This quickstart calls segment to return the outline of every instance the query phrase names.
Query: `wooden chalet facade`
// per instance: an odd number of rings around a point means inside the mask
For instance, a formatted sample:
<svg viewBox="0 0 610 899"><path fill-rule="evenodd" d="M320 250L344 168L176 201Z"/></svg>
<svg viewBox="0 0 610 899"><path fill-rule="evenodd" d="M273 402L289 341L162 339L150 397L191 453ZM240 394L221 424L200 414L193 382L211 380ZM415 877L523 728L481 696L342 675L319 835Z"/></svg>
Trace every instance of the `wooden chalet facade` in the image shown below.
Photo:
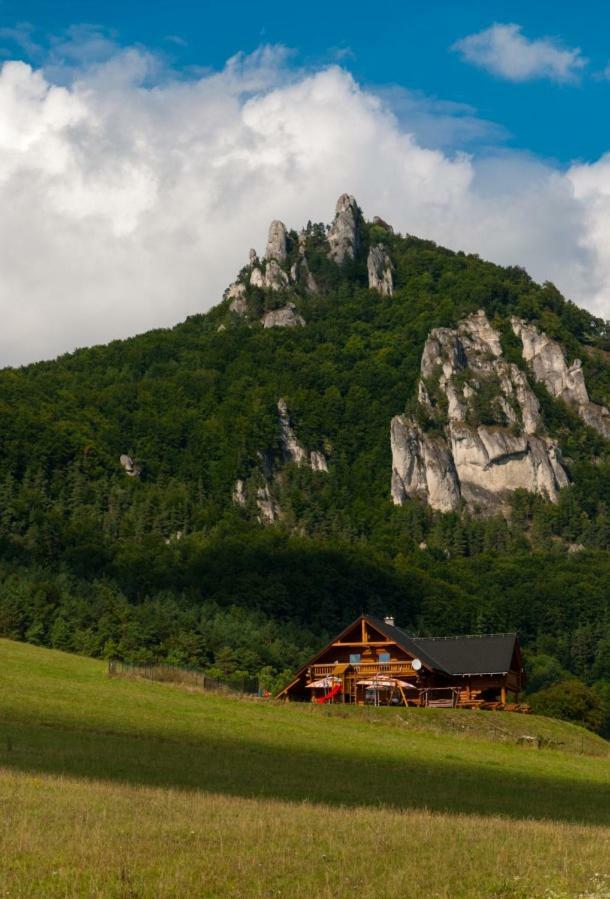
<svg viewBox="0 0 610 899"><path fill-rule="evenodd" d="M365 704L484 708L528 711L527 707L518 704L518 696L525 683L520 647L516 634L503 634L430 638L413 637L396 627L392 618L379 619L363 614L299 670L293 680L277 697L290 700ZM509 703L509 692L514 700Z"/></svg>

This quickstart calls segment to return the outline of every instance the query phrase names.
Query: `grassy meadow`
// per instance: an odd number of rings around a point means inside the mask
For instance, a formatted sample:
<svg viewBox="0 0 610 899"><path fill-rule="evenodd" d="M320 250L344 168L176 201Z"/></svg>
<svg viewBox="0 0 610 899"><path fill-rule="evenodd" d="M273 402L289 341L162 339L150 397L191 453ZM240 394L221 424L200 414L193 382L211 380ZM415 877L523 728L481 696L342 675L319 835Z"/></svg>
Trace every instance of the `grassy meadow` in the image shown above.
<svg viewBox="0 0 610 899"><path fill-rule="evenodd" d="M349 709L280 704L207 695L164 684L109 678L102 662L0 640L0 897L222 897L226 896L365 897L610 897L610 745L581 728L533 716L442 710ZM536 737L542 748L517 742L524 736Z"/></svg>

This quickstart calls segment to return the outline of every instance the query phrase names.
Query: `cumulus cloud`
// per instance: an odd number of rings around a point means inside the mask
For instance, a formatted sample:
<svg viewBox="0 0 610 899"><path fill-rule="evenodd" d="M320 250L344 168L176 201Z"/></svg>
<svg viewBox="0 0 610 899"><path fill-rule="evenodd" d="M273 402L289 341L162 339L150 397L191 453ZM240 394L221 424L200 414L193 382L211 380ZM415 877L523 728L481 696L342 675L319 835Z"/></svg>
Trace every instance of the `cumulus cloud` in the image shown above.
<svg viewBox="0 0 610 899"><path fill-rule="evenodd" d="M489 28L461 39L453 45L453 49L461 53L464 59L502 78L516 82L544 78L559 82L575 82L587 62L578 48L573 49L563 48L554 38L546 38L531 40L523 36L521 25L496 23Z"/></svg>
<svg viewBox="0 0 610 899"><path fill-rule="evenodd" d="M118 50L79 69L79 76L66 84L55 84L47 73L17 61L6 62L0 71L0 351L0 364L17 364L176 322L212 306L246 260L249 247L263 249L269 220L281 217L290 227L331 218L336 197L345 190L355 194L369 217L379 214L399 229L508 264L524 264L536 278L553 280L569 295L599 313L609 316L610 163L606 160L562 172L529 157L503 152L481 156L424 145L431 121L422 129L421 102L410 123L408 105L396 116L388 100L360 87L347 71L335 65L315 72L295 72L282 48L264 48L251 56L236 55L222 70L180 81L160 66L159 61L140 49Z"/></svg>

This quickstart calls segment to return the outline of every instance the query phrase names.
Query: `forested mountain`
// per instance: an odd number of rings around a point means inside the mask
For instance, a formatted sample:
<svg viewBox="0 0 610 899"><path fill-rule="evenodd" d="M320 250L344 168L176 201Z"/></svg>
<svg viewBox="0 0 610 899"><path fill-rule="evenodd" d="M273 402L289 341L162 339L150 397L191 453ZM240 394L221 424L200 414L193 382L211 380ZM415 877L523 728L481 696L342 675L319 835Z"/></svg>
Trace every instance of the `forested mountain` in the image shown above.
<svg viewBox="0 0 610 899"><path fill-rule="evenodd" d="M563 298L552 284L537 285L520 267L505 268L395 232L379 218L367 223L352 198L343 196L331 227L311 223L299 234L274 221L264 257L254 252L217 307L176 326L0 374L0 634L78 652L206 667L226 676L239 670L272 679L301 661L321 640L360 612L393 613L404 628L428 634L518 630L539 678L537 687L570 673L590 684L610 682L610 416L610 332L608 325Z"/></svg>

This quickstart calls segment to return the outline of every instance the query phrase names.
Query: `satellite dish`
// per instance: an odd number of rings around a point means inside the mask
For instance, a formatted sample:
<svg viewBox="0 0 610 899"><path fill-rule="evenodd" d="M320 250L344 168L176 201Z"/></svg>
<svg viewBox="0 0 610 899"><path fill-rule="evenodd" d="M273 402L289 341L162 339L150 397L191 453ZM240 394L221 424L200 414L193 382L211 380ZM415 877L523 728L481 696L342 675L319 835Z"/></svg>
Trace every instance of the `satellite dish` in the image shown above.
<svg viewBox="0 0 610 899"><path fill-rule="evenodd" d="M420 659L418 658L414 658L412 662L412 667L415 671L419 671L422 667L422 663Z"/></svg>

